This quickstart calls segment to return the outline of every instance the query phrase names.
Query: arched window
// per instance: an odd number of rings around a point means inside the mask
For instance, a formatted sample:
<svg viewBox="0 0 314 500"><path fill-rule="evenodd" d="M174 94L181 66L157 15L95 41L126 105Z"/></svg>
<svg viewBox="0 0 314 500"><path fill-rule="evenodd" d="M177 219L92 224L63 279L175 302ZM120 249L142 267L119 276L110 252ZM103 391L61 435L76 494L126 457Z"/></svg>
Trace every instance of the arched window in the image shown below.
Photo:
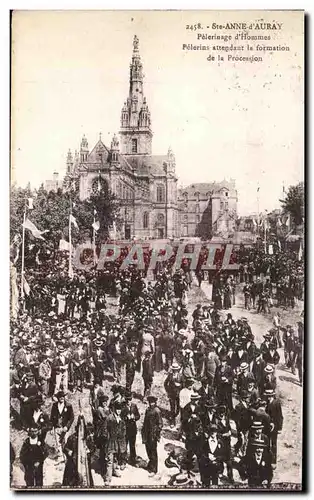
<svg viewBox="0 0 314 500"><path fill-rule="evenodd" d="M186 203L188 200L188 193L186 192L183 193L183 198Z"/></svg>
<svg viewBox="0 0 314 500"><path fill-rule="evenodd" d="M144 212L143 217L143 228L146 229L148 228L149 224L149 214L148 212Z"/></svg>
<svg viewBox="0 0 314 500"><path fill-rule="evenodd" d="M199 202L200 194L201 193L198 192L194 193L194 195L196 199L197 202Z"/></svg>
<svg viewBox="0 0 314 500"><path fill-rule="evenodd" d="M160 213L159 215L158 213L157 219L158 225L164 225L165 219L165 218L164 214Z"/></svg>
<svg viewBox="0 0 314 500"><path fill-rule="evenodd" d="M157 185L157 189L156 194L157 202L164 202L165 200L165 189L164 185L160 184L161 185Z"/></svg>
<svg viewBox="0 0 314 500"><path fill-rule="evenodd" d="M99 194L101 192L108 192L108 184L106 180L101 177L96 177L92 182L91 191L92 189L92 194L95 195Z"/></svg>
<svg viewBox="0 0 314 500"><path fill-rule="evenodd" d="M183 228L183 236L188 236L188 227L186 224Z"/></svg>

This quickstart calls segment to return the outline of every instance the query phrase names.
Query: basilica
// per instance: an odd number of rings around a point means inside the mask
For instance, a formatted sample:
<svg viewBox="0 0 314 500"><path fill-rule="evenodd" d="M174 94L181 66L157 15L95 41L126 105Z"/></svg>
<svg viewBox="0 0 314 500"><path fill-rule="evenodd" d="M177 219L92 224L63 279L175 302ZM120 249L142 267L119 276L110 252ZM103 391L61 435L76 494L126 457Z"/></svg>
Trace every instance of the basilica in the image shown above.
<svg viewBox="0 0 314 500"><path fill-rule="evenodd" d="M104 144L100 135L98 142L90 149L86 136L82 138L79 151L73 155L69 150L67 158L67 172L63 183L73 178L77 180L81 199L85 199L98 189L99 182L105 184L120 201L122 226L116 228L116 237L122 239L152 239L176 238L184 236L197 236L205 238L224 233L229 237L235 227L237 196L234 181L201 185L197 184L178 190L175 157L170 147L165 155L152 155L152 141L153 137L151 117L143 86L143 67L139 51L139 39L135 36L133 42L133 51L129 76L129 93L121 111L119 138L115 134L110 145Z"/></svg>

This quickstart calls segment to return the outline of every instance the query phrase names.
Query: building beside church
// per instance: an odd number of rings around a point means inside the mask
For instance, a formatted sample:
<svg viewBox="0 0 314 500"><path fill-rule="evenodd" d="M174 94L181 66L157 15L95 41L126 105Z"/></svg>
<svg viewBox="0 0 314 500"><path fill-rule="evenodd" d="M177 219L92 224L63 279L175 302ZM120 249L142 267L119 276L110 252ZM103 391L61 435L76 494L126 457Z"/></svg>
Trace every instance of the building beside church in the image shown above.
<svg viewBox="0 0 314 500"><path fill-rule="evenodd" d="M197 236L205 239L209 239L213 236L219 236L226 239L231 238L236 229L237 211L237 193L235 185L235 180L231 179L230 181L225 180L221 182L205 183L201 183L193 184L178 190L178 202L179 214L180 236Z"/></svg>
<svg viewBox="0 0 314 500"><path fill-rule="evenodd" d="M81 200L85 199L98 190L100 181L120 200L123 227L118 228L116 237L123 239L173 238L197 236L207 239L214 235L229 237L235 229L237 209L237 193L234 180L208 184L193 184L178 191L177 182L175 157L170 147L166 155L152 155L152 142L153 136L151 118L143 87L143 68L139 52L139 39L135 36L133 42L133 51L129 76L129 93L121 111L119 139L115 134L109 146L104 143L100 135L98 142L90 149L86 136L82 138L79 152L75 151L74 157L69 150L67 158L67 173L64 180L65 185L71 177L77 180Z"/></svg>
<svg viewBox="0 0 314 500"><path fill-rule="evenodd" d="M87 138L83 136L80 147L80 151L75 153L74 158L70 150L67 157L67 176L74 176L79 182L80 199L87 199L92 192L98 188L98 182L107 183L107 187L117 196L121 203L121 217L124 221L124 227L118 229L118 238L171 238L179 236L178 221L177 192L177 179L175 171L175 157L170 148L166 155L152 155L152 142L153 136L150 113L144 93L143 82L143 68L139 52L139 40L135 35L133 43L133 52L130 66L129 93L121 112L121 123L119 135L120 140L114 136L109 147L104 143L100 137L96 145L90 149Z"/></svg>

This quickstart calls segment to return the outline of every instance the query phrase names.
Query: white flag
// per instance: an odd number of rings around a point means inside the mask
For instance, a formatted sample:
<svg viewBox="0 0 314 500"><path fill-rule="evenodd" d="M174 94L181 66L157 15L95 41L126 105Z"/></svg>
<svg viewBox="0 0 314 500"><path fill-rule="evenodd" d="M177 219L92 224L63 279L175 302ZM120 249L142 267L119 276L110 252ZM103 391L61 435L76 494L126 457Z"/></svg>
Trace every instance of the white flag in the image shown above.
<svg viewBox="0 0 314 500"><path fill-rule="evenodd" d="M99 230L100 226L100 222L98 221L94 221L92 225L93 229L97 232Z"/></svg>
<svg viewBox="0 0 314 500"><path fill-rule="evenodd" d="M303 254L301 242L300 243L298 255L298 260L301 261Z"/></svg>
<svg viewBox="0 0 314 500"><path fill-rule="evenodd" d="M290 225L290 214L289 214L287 219L285 223L285 224L289 229Z"/></svg>
<svg viewBox="0 0 314 500"><path fill-rule="evenodd" d="M25 278L23 280L24 284L23 282L24 286L24 290L27 296L28 295L30 294L30 287Z"/></svg>
<svg viewBox="0 0 314 500"><path fill-rule="evenodd" d="M281 252L281 243L278 239L278 247Z"/></svg>
<svg viewBox="0 0 314 500"><path fill-rule="evenodd" d="M281 227L282 225L280 217L277 219L277 227Z"/></svg>
<svg viewBox="0 0 314 500"><path fill-rule="evenodd" d="M31 209L29 210L33 209L33 198L28 198L28 209Z"/></svg>
<svg viewBox="0 0 314 500"><path fill-rule="evenodd" d="M252 220L254 228L255 230L257 226L257 223L255 219L253 218Z"/></svg>
<svg viewBox="0 0 314 500"><path fill-rule="evenodd" d="M70 251L70 243L68 241L61 239L59 242L59 250L62 251Z"/></svg>
<svg viewBox="0 0 314 500"><path fill-rule="evenodd" d="M79 229L76 219L71 213L70 216L70 222L73 224L76 229Z"/></svg>
<svg viewBox="0 0 314 500"><path fill-rule="evenodd" d="M269 255L273 255L273 246L271 243L269 246L268 253Z"/></svg>
<svg viewBox="0 0 314 500"><path fill-rule="evenodd" d="M43 236L41 235L47 232L50 232L47 230L41 231L28 219L27 218L23 224L22 224L24 228L30 230L32 234L35 238L38 238L44 240Z"/></svg>

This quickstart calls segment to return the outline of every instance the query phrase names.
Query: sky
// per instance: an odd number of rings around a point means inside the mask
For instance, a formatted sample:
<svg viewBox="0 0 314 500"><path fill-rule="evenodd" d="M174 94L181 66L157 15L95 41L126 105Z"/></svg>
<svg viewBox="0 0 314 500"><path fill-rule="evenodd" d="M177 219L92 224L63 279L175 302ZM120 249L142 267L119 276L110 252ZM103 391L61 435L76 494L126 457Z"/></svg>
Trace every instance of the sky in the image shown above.
<svg viewBox="0 0 314 500"><path fill-rule="evenodd" d="M64 176L68 149L79 149L81 138L85 133L91 150L102 132L103 142L109 147L113 134L119 132L121 108L128 94L129 65L131 60L133 36L137 35L145 75L144 91L151 114L153 134L153 154L166 154L170 145L175 154L179 187L198 182L211 182L234 178L238 192L238 213L245 214L257 211L257 186L260 185L259 210L278 208L283 188L303 180L304 161L303 68L303 25L301 12L259 12L169 11L14 11L12 28L11 155L12 177L22 186L30 182L33 187L50 178L55 170ZM282 31L272 34L273 42L262 42L272 45L288 45L291 51L263 53L263 63L208 62L206 51L182 51L183 43L208 44L207 40L197 41L195 32L186 30L186 25L201 22L206 25L215 23L254 21L262 18L266 21L282 22ZM212 35L219 31L204 30Z"/></svg>

